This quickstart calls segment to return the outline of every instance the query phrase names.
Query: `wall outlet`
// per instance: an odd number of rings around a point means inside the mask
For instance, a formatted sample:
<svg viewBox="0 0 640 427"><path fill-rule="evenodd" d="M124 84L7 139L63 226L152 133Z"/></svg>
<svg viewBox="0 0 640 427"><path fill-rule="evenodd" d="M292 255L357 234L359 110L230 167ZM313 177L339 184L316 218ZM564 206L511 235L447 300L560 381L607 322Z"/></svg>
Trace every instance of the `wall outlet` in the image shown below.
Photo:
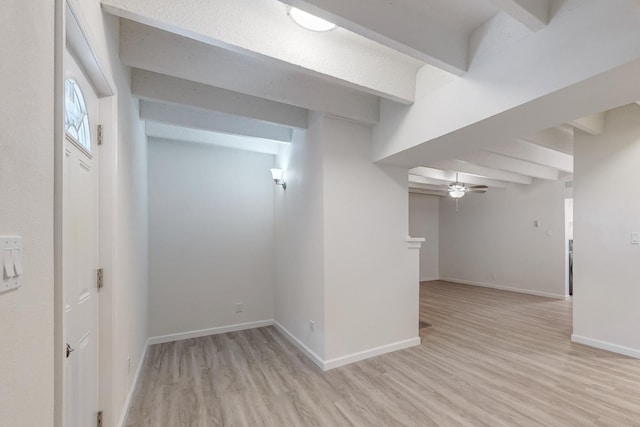
<svg viewBox="0 0 640 427"><path fill-rule="evenodd" d="M241 302L235 304L235 312L238 313L242 313L243 311L243 303Z"/></svg>
<svg viewBox="0 0 640 427"><path fill-rule="evenodd" d="M309 327L311 332L315 331L315 322L312 320L310 320L309 323Z"/></svg>
<svg viewBox="0 0 640 427"><path fill-rule="evenodd" d="M127 371L129 375L131 372L131 357L128 357L127 360Z"/></svg>
<svg viewBox="0 0 640 427"><path fill-rule="evenodd" d="M637 245L640 244L640 233L638 232L632 232L631 235L631 244Z"/></svg>

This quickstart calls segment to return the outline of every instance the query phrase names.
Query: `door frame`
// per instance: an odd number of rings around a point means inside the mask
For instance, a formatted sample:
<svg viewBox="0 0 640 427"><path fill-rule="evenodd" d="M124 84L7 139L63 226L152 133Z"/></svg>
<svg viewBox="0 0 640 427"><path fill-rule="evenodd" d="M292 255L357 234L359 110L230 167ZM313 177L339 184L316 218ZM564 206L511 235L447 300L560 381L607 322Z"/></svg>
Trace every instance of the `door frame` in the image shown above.
<svg viewBox="0 0 640 427"><path fill-rule="evenodd" d="M83 68L99 99L99 114L98 121L103 127L103 145L96 148L101 151L98 160L98 260L100 268L104 269L106 286L100 292L98 300L98 358L99 409L104 411L111 424L115 424L113 409L113 332L112 325L114 300L112 279L115 268L115 243L117 187L117 95L112 77L106 71L105 62L99 55L91 38L87 21L83 19L77 0L55 0L55 41L54 62L55 66L54 147L54 394L54 426L64 427L65 389L65 334L62 242L63 230L63 170L65 133L63 124L64 118L64 90L65 68L64 55L68 45L79 65Z"/></svg>

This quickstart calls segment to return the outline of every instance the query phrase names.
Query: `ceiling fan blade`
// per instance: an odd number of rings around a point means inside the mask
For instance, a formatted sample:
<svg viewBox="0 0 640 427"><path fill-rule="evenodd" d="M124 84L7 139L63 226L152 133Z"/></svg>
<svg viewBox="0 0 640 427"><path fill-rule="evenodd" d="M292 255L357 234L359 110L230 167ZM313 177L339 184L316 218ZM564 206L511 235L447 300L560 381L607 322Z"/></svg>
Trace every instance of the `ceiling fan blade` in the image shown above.
<svg viewBox="0 0 640 427"><path fill-rule="evenodd" d="M472 185L474 186L469 186L466 188L473 189L486 189L489 187L486 185Z"/></svg>
<svg viewBox="0 0 640 427"><path fill-rule="evenodd" d="M475 190L469 190L466 192L471 193L484 193L488 192L485 190L477 189Z"/></svg>

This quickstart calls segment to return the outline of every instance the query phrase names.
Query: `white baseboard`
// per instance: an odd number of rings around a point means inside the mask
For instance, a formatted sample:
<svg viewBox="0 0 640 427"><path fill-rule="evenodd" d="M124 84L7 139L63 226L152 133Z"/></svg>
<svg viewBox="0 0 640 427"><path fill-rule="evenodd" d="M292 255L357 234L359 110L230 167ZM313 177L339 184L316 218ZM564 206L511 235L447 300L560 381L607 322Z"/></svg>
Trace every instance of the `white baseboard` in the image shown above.
<svg viewBox="0 0 640 427"><path fill-rule="evenodd" d="M388 344L370 349L335 358L325 361L279 323L278 321L273 321L276 328L284 334L289 340L315 363L319 367L324 371L326 371L383 354L403 349L421 344L421 338L417 337L410 339Z"/></svg>
<svg viewBox="0 0 640 427"><path fill-rule="evenodd" d="M436 281L441 279L438 277L423 277L425 278L420 278L420 282L429 281Z"/></svg>
<svg viewBox="0 0 640 427"><path fill-rule="evenodd" d="M581 344L597 348L624 355L640 359L640 350L603 341L574 334L572 334L571 338L572 342Z"/></svg>
<svg viewBox="0 0 640 427"><path fill-rule="evenodd" d="M274 320L273 323L278 330L292 343L308 357L319 367L325 371L323 359L303 343L283 326L279 322Z"/></svg>
<svg viewBox="0 0 640 427"><path fill-rule="evenodd" d="M562 294L557 294L525 289L508 287L500 285L480 282L470 281L461 279L449 278L442 277L439 280L456 283L469 285L489 288L506 291L526 294L531 295L563 300L567 298L567 296Z"/></svg>
<svg viewBox="0 0 640 427"><path fill-rule="evenodd" d="M269 326L273 325L275 321L271 320L266 320L230 325L219 327L184 332L152 337L148 341L149 345L165 343L187 339L219 334Z"/></svg>
<svg viewBox="0 0 640 427"><path fill-rule="evenodd" d="M130 389L125 400L117 426L122 427L125 425L134 394L138 384L142 369L143 368L149 346L148 339L146 344L136 370L134 376Z"/></svg>
<svg viewBox="0 0 640 427"><path fill-rule="evenodd" d="M325 361L324 366L325 371L347 365L359 361L387 353L396 351L419 345L422 343L420 337L416 337L410 339L388 344L370 349L335 358Z"/></svg>

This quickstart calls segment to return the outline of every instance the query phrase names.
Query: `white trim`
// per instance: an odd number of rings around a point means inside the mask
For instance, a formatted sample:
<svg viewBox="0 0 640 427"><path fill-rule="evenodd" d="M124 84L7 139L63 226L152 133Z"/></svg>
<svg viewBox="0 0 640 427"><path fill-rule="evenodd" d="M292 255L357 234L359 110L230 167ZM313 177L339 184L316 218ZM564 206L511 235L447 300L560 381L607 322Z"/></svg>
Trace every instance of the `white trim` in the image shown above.
<svg viewBox="0 0 640 427"><path fill-rule="evenodd" d="M323 370L326 370L324 360L302 342L290 332L282 325L278 321L274 320L273 323L278 330L292 343L308 357L319 367Z"/></svg>
<svg viewBox="0 0 640 427"><path fill-rule="evenodd" d="M325 371L373 357L411 347L420 345L421 341L420 337L413 338L388 344L370 349L331 359L324 362L324 369Z"/></svg>
<svg viewBox="0 0 640 427"><path fill-rule="evenodd" d="M103 61L97 56L97 50L93 41L90 36L90 32L81 14L81 9L79 5L79 0L66 0L65 17L65 31L64 38L66 45L70 46L73 53L76 57L77 61L87 74L94 87L95 90L99 97L112 96L116 94L115 89L116 85L105 71L106 69L103 65Z"/></svg>
<svg viewBox="0 0 640 427"><path fill-rule="evenodd" d="M275 327L291 342L308 357L319 367L324 371L326 371L377 356L387 353L400 350L422 344L420 337L417 337L392 343L366 350L350 354L325 361L302 342L277 321L274 320Z"/></svg>
<svg viewBox="0 0 640 427"><path fill-rule="evenodd" d="M441 280L440 277L436 276L434 277L430 277L420 278L420 282L429 281L436 281Z"/></svg>
<svg viewBox="0 0 640 427"><path fill-rule="evenodd" d="M133 397L138 384L149 346L149 342L148 339L141 357L132 382L130 389L125 400L119 421L117 426L124 427L128 414Z"/></svg>
<svg viewBox="0 0 640 427"><path fill-rule="evenodd" d="M441 277L439 280L456 283L489 288L506 291L527 294L531 295L564 300L569 297L565 295L538 291L534 290L515 288L499 285L487 283L464 280L460 279L450 278Z"/></svg>
<svg viewBox="0 0 640 427"><path fill-rule="evenodd" d="M422 245L422 243L426 241L426 239L424 238L419 238L407 236L405 240L406 240L409 249L420 249Z"/></svg>
<svg viewBox="0 0 640 427"><path fill-rule="evenodd" d="M581 344L624 355L639 359L640 359L640 349L635 349L628 347L615 344L604 341L586 337L574 334L571 334L571 341L576 343Z"/></svg>
<svg viewBox="0 0 640 427"><path fill-rule="evenodd" d="M150 345L165 343L187 339L238 331L269 326L274 324L274 320L263 320L261 321L251 322L224 326L206 329L197 330L152 337L149 338L148 343Z"/></svg>

